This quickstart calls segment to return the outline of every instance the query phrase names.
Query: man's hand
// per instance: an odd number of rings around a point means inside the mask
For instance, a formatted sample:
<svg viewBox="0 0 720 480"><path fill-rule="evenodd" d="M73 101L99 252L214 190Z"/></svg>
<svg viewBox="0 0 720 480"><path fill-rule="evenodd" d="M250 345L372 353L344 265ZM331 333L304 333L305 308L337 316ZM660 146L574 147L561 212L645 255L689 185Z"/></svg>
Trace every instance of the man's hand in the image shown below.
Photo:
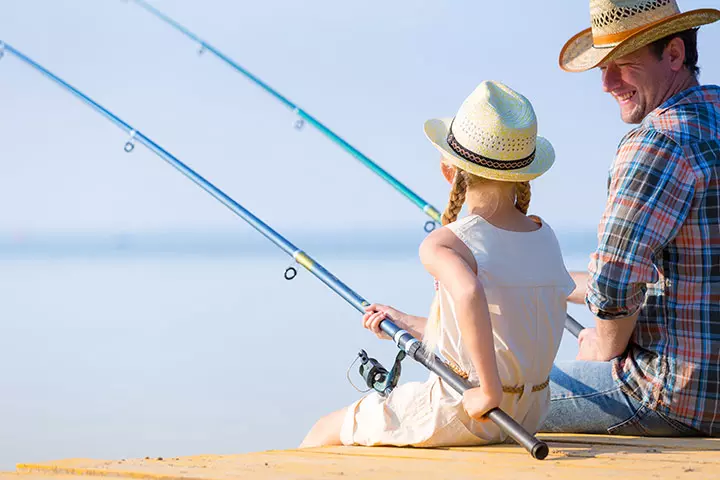
<svg viewBox="0 0 720 480"><path fill-rule="evenodd" d="M578 337L579 350L577 360L596 361L608 361L619 356L626 350L635 327L638 314L637 312L630 316L618 319L606 320L596 318L596 328L584 328Z"/></svg>
<svg viewBox="0 0 720 480"><path fill-rule="evenodd" d="M578 337L578 342L579 350L576 358L577 360L592 361L606 361L606 359L602 358L601 351L599 346L597 332L595 328L585 328L580 333Z"/></svg>

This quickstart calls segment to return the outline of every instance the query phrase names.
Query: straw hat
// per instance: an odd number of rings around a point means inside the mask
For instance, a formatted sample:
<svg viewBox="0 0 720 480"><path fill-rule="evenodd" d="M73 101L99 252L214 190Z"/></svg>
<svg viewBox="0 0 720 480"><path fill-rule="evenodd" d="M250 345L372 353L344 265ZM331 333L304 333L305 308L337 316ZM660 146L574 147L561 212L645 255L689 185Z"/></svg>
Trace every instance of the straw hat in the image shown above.
<svg viewBox="0 0 720 480"><path fill-rule="evenodd" d="M566 43L560 54L559 62L561 69L572 72L586 71L597 66L605 61L621 57L666 36L703 25L712 23L720 19L720 10L712 9L699 9L681 13L675 0L590 0L591 28L584 30L573 37Z"/></svg>
<svg viewBox="0 0 720 480"><path fill-rule="evenodd" d="M523 182L537 177L547 171L554 162L554 151L549 141L537 135L537 121L532 105L525 97L499 82L485 81L465 100L455 117L428 120L424 126L426 136L443 155L446 161L463 170L481 177L502 181Z"/></svg>

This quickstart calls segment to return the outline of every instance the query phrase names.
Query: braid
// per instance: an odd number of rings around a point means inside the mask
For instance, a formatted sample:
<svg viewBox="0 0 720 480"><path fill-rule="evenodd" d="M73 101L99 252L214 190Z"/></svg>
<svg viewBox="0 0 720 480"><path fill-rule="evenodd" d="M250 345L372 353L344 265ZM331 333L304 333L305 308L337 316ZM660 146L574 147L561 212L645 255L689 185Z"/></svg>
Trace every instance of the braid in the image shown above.
<svg viewBox="0 0 720 480"><path fill-rule="evenodd" d="M527 214L530 202L531 196L531 190L529 182L520 182L516 184L516 201L515 205L518 210L524 214Z"/></svg>
<svg viewBox="0 0 720 480"><path fill-rule="evenodd" d="M441 218L443 226L455 221L459 214L465 201L467 189L467 180L463 170L457 169L455 177L451 189L449 202Z"/></svg>

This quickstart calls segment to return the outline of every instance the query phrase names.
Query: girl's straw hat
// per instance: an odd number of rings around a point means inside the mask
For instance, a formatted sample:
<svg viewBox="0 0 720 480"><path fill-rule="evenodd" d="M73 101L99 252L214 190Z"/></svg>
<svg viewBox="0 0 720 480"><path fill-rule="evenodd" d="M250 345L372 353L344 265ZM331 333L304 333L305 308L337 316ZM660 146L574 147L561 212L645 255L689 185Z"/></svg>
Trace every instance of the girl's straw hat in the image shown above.
<svg viewBox="0 0 720 480"><path fill-rule="evenodd" d="M703 25L712 23L720 19L720 10L712 9L699 9L681 13L675 0L590 0L591 28L584 30L573 37L566 43L560 54L559 62L561 69L572 72L585 71L595 67L606 61L621 57L666 36Z"/></svg>
<svg viewBox="0 0 720 480"><path fill-rule="evenodd" d="M554 162L554 151L549 141L537 135L537 121L532 105L525 97L499 82L485 81L465 100L455 117L428 120L424 126L426 136L444 156L445 160L461 169L478 176L501 181L524 182L537 177L547 171Z"/></svg>

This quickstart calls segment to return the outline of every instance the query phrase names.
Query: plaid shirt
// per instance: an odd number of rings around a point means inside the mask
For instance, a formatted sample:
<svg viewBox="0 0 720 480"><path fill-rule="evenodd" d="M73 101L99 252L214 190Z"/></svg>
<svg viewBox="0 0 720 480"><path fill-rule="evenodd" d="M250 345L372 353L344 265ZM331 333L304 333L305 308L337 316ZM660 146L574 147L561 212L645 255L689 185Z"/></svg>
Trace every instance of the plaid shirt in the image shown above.
<svg viewBox="0 0 720 480"><path fill-rule="evenodd" d="M720 86L697 86L677 94L649 114L642 123L623 138L610 171L607 205L598 230L599 247L592 256L589 268L590 276L586 301L592 312L600 319L622 318L639 311L638 321L627 350L614 361L614 375L626 392L656 411L710 435L720 435Z"/></svg>

